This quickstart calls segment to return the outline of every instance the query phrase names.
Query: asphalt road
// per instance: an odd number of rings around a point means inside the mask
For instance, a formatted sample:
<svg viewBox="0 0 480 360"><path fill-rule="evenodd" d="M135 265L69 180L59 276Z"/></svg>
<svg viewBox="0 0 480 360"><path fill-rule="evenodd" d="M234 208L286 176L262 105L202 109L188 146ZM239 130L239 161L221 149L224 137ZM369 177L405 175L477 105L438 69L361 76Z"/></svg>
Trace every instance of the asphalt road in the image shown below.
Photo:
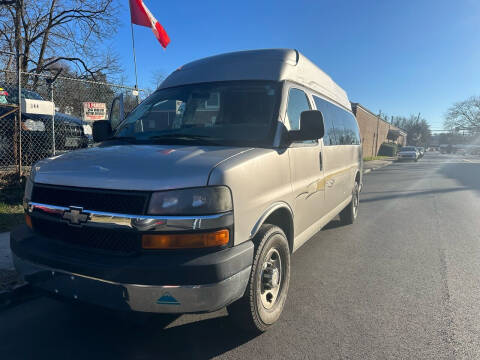
<svg viewBox="0 0 480 360"><path fill-rule="evenodd" d="M115 317L103 310L76 307L43 297L0 311L0 359L133 359L193 358L264 359L315 359L472 359L480 356L480 158L427 153L424 159L416 163L396 163L366 175L359 217L355 225L340 228L334 221L293 255L291 285L285 309L280 321L266 333L257 337L249 337L238 332L229 321L225 310L208 315L162 316L147 322Z"/></svg>

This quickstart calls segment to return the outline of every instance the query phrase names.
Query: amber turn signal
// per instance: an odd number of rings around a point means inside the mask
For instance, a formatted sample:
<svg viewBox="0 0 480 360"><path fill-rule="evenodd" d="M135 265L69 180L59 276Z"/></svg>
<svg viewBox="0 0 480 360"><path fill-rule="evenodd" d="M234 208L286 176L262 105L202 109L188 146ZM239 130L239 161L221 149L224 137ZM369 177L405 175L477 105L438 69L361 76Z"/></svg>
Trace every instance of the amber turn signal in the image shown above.
<svg viewBox="0 0 480 360"><path fill-rule="evenodd" d="M25 221L27 226L31 229L33 229L33 226L31 216L27 214L25 214Z"/></svg>
<svg viewBox="0 0 480 360"><path fill-rule="evenodd" d="M224 229L219 231L204 233L176 234L148 234L142 236L142 247L145 249L174 249L197 248L203 248L227 245L229 241L229 230Z"/></svg>

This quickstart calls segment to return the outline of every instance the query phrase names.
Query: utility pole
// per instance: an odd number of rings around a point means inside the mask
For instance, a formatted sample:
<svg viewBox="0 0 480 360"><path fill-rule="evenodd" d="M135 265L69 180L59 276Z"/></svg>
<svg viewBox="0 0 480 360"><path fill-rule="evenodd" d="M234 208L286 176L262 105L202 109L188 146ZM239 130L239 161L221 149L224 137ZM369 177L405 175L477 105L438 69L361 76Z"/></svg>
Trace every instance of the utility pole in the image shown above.
<svg viewBox="0 0 480 360"><path fill-rule="evenodd" d="M17 118L18 138L18 172L20 179L22 175L22 142L21 131L22 109L22 94L21 87L22 83L21 72L22 58L23 40L21 30L21 21L23 13L23 0L16 0L15 25L15 35L17 66L17 76L18 98L18 114Z"/></svg>
<svg viewBox="0 0 480 360"><path fill-rule="evenodd" d="M378 151L378 139L379 135L378 133L379 129L379 125L381 114L381 110L379 110L379 113L377 117L377 124L376 135L375 148L375 152L374 156L376 156Z"/></svg>

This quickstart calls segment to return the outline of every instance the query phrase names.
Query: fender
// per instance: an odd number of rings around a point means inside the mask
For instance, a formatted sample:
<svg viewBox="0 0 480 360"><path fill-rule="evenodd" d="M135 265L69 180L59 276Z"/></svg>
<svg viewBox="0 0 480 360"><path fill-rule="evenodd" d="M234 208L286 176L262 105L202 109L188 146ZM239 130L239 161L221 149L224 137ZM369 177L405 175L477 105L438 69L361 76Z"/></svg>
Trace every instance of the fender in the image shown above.
<svg viewBox="0 0 480 360"><path fill-rule="evenodd" d="M250 235L250 239L253 239L267 218L275 211L281 208L285 208L290 214L293 222L293 216L294 218L293 212L291 208L288 203L284 202L277 202L272 204L267 208L259 219L256 223L251 231Z"/></svg>

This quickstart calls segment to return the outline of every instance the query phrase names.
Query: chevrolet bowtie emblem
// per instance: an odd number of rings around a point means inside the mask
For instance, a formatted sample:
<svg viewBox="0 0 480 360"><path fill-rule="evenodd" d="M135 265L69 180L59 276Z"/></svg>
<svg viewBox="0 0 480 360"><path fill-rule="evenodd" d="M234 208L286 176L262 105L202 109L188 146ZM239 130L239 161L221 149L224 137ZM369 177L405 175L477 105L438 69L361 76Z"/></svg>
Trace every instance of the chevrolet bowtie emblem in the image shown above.
<svg viewBox="0 0 480 360"><path fill-rule="evenodd" d="M88 221L89 215L85 213L83 213L83 208L79 207L75 207L71 206L69 210L64 211L63 218L73 225L79 225Z"/></svg>

